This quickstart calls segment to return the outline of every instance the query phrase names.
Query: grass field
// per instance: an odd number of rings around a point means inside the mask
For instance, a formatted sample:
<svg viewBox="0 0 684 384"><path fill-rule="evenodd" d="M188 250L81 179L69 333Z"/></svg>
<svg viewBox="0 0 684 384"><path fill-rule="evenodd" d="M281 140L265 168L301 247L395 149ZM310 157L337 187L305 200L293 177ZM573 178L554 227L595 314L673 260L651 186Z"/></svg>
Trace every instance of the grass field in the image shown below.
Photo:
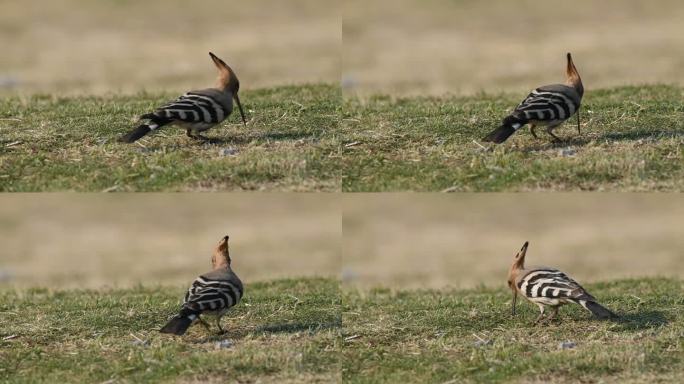
<svg viewBox="0 0 684 384"><path fill-rule="evenodd" d="M476 96L460 97L453 96L392 98L388 96L345 99L343 108L342 139L344 145L342 190L347 191L533 191L681 191L684 187L684 162L681 149L684 142L684 125L681 119L684 108L684 89L674 86L628 86L601 90L589 89L585 94L582 107L582 134L578 135L573 119L555 132L567 141L561 145L552 144L543 131L539 141L532 138L528 128L518 132L505 143L487 151L477 142L498 124L527 94L480 94Z"/></svg>
<svg viewBox="0 0 684 384"><path fill-rule="evenodd" d="M684 285L681 280L653 279L632 279L585 285L587 289L603 303L622 317L616 322L597 321L590 318L590 314L577 306L561 308L558 322L534 328L531 323L539 313L529 302L519 303L517 317L511 317L511 293L503 289L445 290L394 290L379 288L368 291L346 290L343 294L344 345L342 349L342 378L347 383L395 383L399 382L432 383L495 383L502 382L525 383L608 383L681 382L684 378L684 321L681 316L684 306ZM574 348L562 349L560 343L574 343Z"/></svg>
<svg viewBox="0 0 684 384"><path fill-rule="evenodd" d="M340 382L340 377L341 319L339 285L335 280L315 279L293 279L246 284L244 299L221 322L228 333L221 336L207 333L203 327L195 326L183 337L163 335L156 332L178 308L184 290L180 287L144 287L114 290L61 290L33 289L18 291L0 290L0 381L13 383L98 382L220 383L227 382L293 383L298 382Z"/></svg>
<svg viewBox="0 0 684 384"><path fill-rule="evenodd" d="M207 132L207 136L216 139L212 144L186 138L184 130L173 127L165 128L131 145L119 143L115 140L136 125L136 118L178 95L141 93L134 96L84 96L62 97L56 95L0 98L0 191L207 191L264 190L291 191L336 191L340 189L339 146L337 135L341 97L339 87L331 85L309 85L305 86L287 86L240 92L249 121L247 127L242 126L238 116L231 116L228 122Z"/></svg>

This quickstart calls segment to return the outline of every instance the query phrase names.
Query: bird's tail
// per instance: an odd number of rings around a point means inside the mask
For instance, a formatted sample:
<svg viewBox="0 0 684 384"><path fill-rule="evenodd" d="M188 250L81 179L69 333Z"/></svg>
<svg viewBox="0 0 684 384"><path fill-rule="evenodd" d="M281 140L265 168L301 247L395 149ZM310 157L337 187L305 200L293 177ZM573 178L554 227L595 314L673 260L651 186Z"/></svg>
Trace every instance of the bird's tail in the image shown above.
<svg viewBox="0 0 684 384"><path fill-rule="evenodd" d="M595 316L598 318L603 319L617 318L618 316L613 312L594 301L579 300L579 302L582 306L588 310Z"/></svg>
<svg viewBox="0 0 684 384"><path fill-rule="evenodd" d="M161 333L167 333L177 335L179 336L184 334L190 326L198 317L197 313L187 308L183 308L178 315L174 317L163 327L160 330Z"/></svg>
<svg viewBox="0 0 684 384"><path fill-rule="evenodd" d="M498 144L503 142L520 128L528 122L514 115L510 115L504 119L499 127L491 132L485 137L482 140L486 142L493 142Z"/></svg>
<svg viewBox="0 0 684 384"><path fill-rule="evenodd" d="M120 138L119 141L127 143L132 143L141 138L152 131L161 127L169 123L170 121L164 118L158 116L154 114L145 114L140 117L140 119L146 119L151 120L147 123L142 124L136 128Z"/></svg>

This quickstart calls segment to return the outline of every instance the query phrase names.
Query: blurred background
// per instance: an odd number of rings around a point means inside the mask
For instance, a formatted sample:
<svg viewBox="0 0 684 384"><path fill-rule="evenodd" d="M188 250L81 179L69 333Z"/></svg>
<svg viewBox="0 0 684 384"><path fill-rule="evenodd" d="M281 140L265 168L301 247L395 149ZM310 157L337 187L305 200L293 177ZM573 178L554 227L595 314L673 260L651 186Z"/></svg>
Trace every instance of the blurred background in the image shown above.
<svg viewBox="0 0 684 384"><path fill-rule="evenodd" d="M334 0L252 0L248 1L204 0L200 2L181 0L105 0L99 1L77 0L0 0L0 93L110 93L167 90L179 92L212 85L216 76L208 52L212 51L231 65L241 79L241 90L296 83L338 82L340 74L341 24L341 3Z"/></svg>
<svg viewBox="0 0 684 384"><path fill-rule="evenodd" d="M142 283L149 285L166 284L187 286L197 275L211 270L211 257L215 246L226 233L230 236L230 249L234 270L246 282L288 277L311 276L338 276L341 262L341 227L339 203L332 194L171 194L120 194L114 195L78 194L4 194L0 195L0 287L26 287L33 286L69 288L78 287L126 286Z"/></svg>
<svg viewBox="0 0 684 384"><path fill-rule="evenodd" d="M482 285L505 287L506 276L514 256L526 240L530 241L526 262L528 266L548 266L560 269L581 282L602 281L618 278L650 276L665 276L684 277L684 196L676 194L563 193L505 194L346 194L343 200L344 263L342 277L345 284L362 287L383 286L407 288L426 287L437 288L447 286L466 288Z"/></svg>
<svg viewBox="0 0 684 384"><path fill-rule="evenodd" d="M344 0L343 86L345 94L366 95L376 93L407 95L419 94L436 95L445 93L470 94L481 91L494 92L507 91L526 92L535 87L564 80L565 53L571 51L587 90L626 84L659 83L684 84L684 3L680 0L605 0L601 1L587 0L566 1L506 0Z"/></svg>

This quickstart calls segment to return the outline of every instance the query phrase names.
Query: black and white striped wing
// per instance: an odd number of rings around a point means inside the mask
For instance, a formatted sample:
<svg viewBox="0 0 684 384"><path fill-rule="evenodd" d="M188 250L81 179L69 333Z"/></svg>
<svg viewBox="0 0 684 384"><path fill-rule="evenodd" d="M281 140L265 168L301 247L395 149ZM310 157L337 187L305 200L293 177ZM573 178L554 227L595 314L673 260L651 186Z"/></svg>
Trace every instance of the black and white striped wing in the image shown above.
<svg viewBox="0 0 684 384"><path fill-rule="evenodd" d="M577 110L579 106L579 101L569 87L564 88L556 87L542 87L534 90L517 106L514 113L522 114L526 120L542 122L561 122L571 117Z"/></svg>
<svg viewBox="0 0 684 384"><path fill-rule="evenodd" d="M154 114L160 117L175 121L180 121L190 123L199 123L216 124L224 120L229 114L219 101L211 96L193 92L189 92L184 94L174 101L167 104L159 108Z"/></svg>
<svg viewBox="0 0 684 384"><path fill-rule="evenodd" d="M243 291L241 286L230 281L224 280L213 280L201 275L192 284L185 296L184 305L201 312L210 311L223 311L237 304L241 298Z"/></svg>
<svg viewBox="0 0 684 384"><path fill-rule="evenodd" d="M522 294L531 300L553 305L561 302L581 300L594 300L594 298L590 295L574 280L562 272L554 269L537 269L524 276L518 283L518 288Z"/></svg>

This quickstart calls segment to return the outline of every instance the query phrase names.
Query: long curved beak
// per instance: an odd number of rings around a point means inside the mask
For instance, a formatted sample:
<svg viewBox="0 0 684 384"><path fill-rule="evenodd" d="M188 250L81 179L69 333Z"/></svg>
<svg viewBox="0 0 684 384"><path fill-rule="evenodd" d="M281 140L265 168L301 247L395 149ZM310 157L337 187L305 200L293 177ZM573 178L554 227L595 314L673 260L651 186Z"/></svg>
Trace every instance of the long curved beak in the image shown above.
<svg viewBox="0 0 684 384"><path fill-rule="evenodd" d="M246 127L246 120L239 98L239 96L235 92L234 98L238 107L243 123Z"/></svg>
<svg viewBox="0 0 684 384"><path fill-rule="evenodd" d="M512 307L512 316L515 316L516 312L517 294L517 290L514 290L513 294Z"/></svg>

